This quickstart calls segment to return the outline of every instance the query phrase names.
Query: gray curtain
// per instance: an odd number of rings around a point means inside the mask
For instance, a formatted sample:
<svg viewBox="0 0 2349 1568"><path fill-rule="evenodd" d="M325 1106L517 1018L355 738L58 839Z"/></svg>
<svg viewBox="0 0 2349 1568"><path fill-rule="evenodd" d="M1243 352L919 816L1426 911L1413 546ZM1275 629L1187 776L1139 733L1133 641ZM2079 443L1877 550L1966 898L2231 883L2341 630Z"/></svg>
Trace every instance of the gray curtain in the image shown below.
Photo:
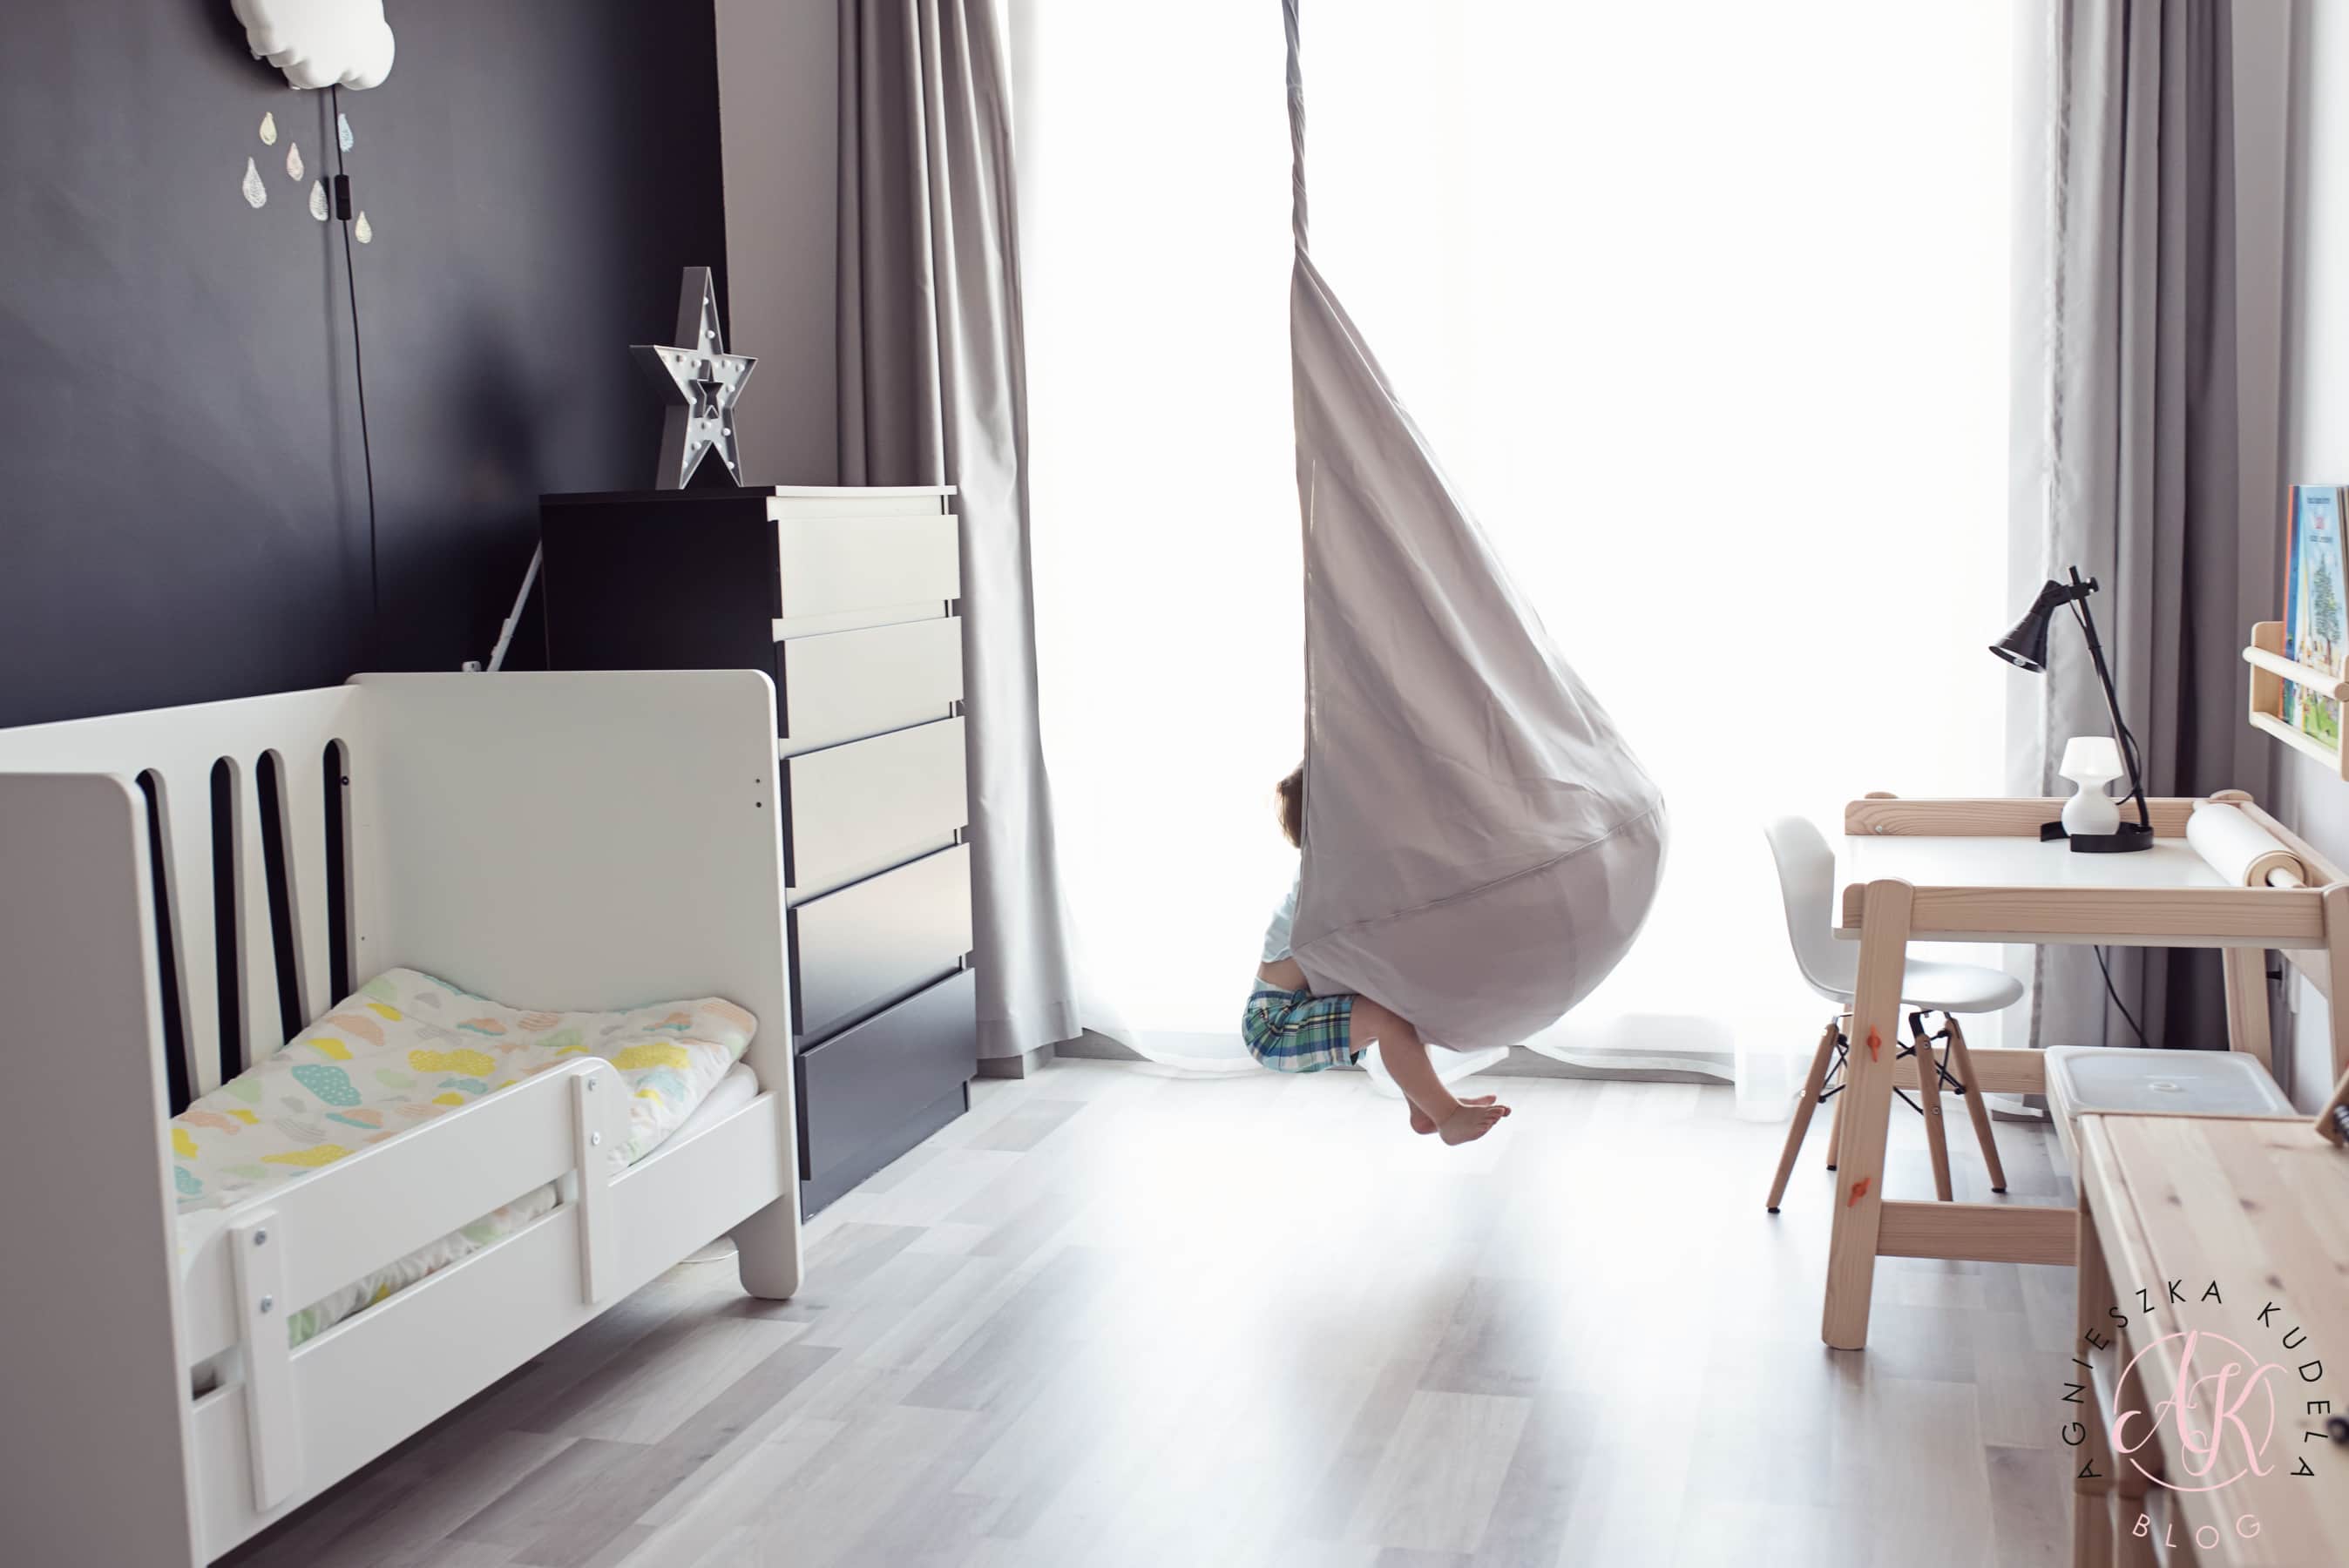
<svg viewBox="0 0 2349 1568"><path fill-rule="evenodd" d="M964 615L981 1056L1014 1057L1079 1033L1047 782L1038 731L1027 469L1026 400L1009 80L989 0L841 0L840 311L841 473L844 484L957 484L963 527Z"/></svg>
<svg viewBox="0 0 2349 1568"><path fill-rule="evenodd" d="M2265 796L2273 748L2247 726L2241 646L2272 593L2263 571L2275 517L2239 518L2231 7L2222 0L2056 0L2017 13L2026 32L2019 73L2017 321L2011 598L2018 614L2042 582L2074 563L2104 584L2093 605L2152 794L2201 794L2234 786ZM2045 677L2014 675L2009 707L2011 785L2025 793L2068 793L2054 771L2067 737L2107 733L2102 698L2077 629L2059 624ZM2115 988L2154 1046L2217 1047L2225 1042L2223 987L2215 953L2107 949ZM2135 1045L2135 1034L2110 1003L2092 950L2039 948L2033 1043Z"/></svg>

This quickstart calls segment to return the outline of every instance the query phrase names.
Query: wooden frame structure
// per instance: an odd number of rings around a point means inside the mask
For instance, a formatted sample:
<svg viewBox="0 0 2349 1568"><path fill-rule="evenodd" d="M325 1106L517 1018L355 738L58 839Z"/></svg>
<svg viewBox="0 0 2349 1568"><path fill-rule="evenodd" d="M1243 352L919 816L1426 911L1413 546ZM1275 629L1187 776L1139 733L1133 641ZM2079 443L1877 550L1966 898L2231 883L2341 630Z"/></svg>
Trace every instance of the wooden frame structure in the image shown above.
<svg viewBox="0 0 2349 1568"><path fill-rule="evenodd" d="M1882 1188L1892 1087L1916 1069L1896 1060L1901 984L1910 941L2202 947L2224 949L2230 1047L2271 1062L2264 950L2281 949L2326 997L2343 996L2330 1021L2333 1072L2349 1071L2349 875L2237 791L2211 797L2234 805L2300 858L2318 886L2244 888L2187 873L2185 824L2198 800L2169 796L2148 802L2161 855L2075 857L2063 843L1974 847L1974 858L2029 870L2010 884L1881 876L1843 882L1837 934L1861 942L1821 1337L1831 1348L1864 1349L1878 1255L2044 1264L2074 1263L2077 1218L2074 1208L1889 1201ZM1902 799L1879 794L1849 803L1844 818L1847 839L2031 840L2062 809L2055 799ZM2044 1089L2043 1057L2033 1049L1987 1048L1971 1051L1975 1090L2026 1094ZM1966 858L1962 844L1913 857L1921 869Z"/></svg>

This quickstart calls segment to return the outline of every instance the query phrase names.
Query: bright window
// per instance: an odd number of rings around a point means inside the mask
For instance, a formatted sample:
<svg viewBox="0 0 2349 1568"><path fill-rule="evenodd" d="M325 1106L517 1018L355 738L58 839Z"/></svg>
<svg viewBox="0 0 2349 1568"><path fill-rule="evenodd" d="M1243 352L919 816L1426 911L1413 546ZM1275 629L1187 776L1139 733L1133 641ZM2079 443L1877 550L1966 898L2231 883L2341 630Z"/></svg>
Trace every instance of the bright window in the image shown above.
<svg viewBox="0 0 2349 1568"><path fill-rule="evenodd" d="M1314 253L1566 655L1611 710L1669 797L1675 839L1667 885L1639 950L1548 1047L1723 1053L1747 1034L1801 1049L1819 1011L1795 982L1759 821L1791 809L1834 828L1841 800L1873 788L1922 795L2001 792L2004 670L1983 649L2005 624L2009 8L1887 5L1877 0L1659 6L1507 0L1446 6L1350 0L1305 7L1305 74ZM1263 0L1145 8L1032 0L1021 15L1020 144L1042 700L1068 884L1090 990L1129 1028L1160 1037L1233 1034L1260 932L1293 862L1271 821L1268 789L1300 748L1299 572L1286 333L1288 169L1278 16Z"/></svg>

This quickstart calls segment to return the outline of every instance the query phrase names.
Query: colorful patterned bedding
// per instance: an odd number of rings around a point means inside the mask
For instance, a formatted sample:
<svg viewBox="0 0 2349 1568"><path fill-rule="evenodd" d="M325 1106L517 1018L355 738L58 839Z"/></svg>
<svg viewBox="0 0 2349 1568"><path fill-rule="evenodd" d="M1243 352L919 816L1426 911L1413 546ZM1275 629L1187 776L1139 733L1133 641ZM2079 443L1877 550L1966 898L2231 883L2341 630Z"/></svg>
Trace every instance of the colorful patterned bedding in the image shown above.
<svg viewBox="0 0 2349 1568"><path fill-rule="evenodd" d="M628 1133L609 1154L616 1171L644 1158L678 1130L742 1055L758 1024L750 1013L717 997L658 1004L619 1013L557 1013L509 1008L416 971L397 968L371 981L269 1059L195 1101L170 1123L182 1256L222 1222L225 1207L307 1174L574 1057L589 1054L611 1062L626 1082ZM295 1344L531 1222L556 1205L557 1190L549 1184L293 1314L288 1324Z"/></svg>

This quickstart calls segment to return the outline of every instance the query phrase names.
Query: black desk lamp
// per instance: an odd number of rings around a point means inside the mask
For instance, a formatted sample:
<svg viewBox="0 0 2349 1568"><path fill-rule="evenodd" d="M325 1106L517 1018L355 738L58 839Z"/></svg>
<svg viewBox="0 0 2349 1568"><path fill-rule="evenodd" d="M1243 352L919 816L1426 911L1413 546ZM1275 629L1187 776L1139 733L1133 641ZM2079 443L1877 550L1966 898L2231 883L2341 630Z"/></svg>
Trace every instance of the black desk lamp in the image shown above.
<svg viewBox="0 0 2349 1568"><path fill-rule="evenodd" d="M2155 842L2142 783L2137 746L2121 716L2115 687L2087 603L2088 597L2099 589L2095 579L2083 580L2075 566L2068 569L2069 583L2051 580L2044 584L2027 613L2003 638L1990 646L1992 654L2026 671L2039 675L2046 669L2050 620L2058 609L2069 604L2082 629L2103 692L2121 753L2138 820L2134 823L2123 821L2116 833L2068 834L2060 821L2042 825L2042 840L2068 839L2073 851L2104 853L2150 850Z"/></svg>

